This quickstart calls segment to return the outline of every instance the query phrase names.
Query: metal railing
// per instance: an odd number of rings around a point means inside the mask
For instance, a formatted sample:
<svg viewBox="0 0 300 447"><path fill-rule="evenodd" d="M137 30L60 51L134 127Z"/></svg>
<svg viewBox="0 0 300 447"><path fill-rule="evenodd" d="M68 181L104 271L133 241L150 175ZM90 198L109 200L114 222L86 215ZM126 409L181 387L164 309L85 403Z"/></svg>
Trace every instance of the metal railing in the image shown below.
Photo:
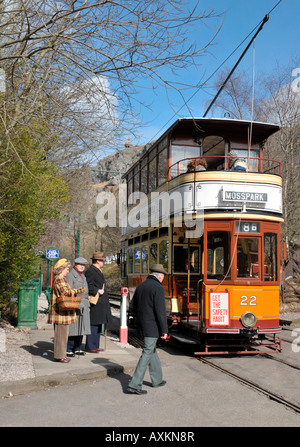
<svg viewBox="0 0 300 447"><path fill-rule="evenodd" d="M199 157L191 157L182 159L171 165L168 170L168 178L173 178L179 175L190 172L197 172L198 162L201 160L205 160L208 166L204 171L235 171L229 167L229 156L201 156ZM281 175L281 163L277 160L267 158L247 157L238 157L238 159L245 161L248 168L247 173L263 173ZM200 168L199 171L203 171Z"/></svg>

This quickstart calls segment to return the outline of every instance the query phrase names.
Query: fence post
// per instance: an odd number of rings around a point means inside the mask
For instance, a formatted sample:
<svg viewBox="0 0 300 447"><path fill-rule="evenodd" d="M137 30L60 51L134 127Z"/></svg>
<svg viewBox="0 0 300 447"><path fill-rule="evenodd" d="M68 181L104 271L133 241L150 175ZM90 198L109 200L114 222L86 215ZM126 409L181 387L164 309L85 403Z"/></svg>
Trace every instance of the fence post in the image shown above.
<svg viewBox="0 0 300 447"><path fill-rule="evenodd" d="M127 316L127 304L128 288L126 287L122 287L121 290L122 299L121 297L120 317L120 343L128 343L128 337Z"/></svg>

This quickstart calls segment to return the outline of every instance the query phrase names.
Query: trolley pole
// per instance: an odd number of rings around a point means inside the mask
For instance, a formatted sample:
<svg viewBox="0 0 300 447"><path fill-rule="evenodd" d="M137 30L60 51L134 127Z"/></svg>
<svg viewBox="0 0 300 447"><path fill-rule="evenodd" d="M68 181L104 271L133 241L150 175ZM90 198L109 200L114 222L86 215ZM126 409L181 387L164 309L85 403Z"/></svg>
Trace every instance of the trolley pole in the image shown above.
<svg viewBox="0 0 300 447"><path fill-rule="evenodd" d="M121 298L120 319L120 343L128 343L128 337L127 316L127 304L128 288L126 287L122 287L121 290L121 294L122 298Z"/></svg>

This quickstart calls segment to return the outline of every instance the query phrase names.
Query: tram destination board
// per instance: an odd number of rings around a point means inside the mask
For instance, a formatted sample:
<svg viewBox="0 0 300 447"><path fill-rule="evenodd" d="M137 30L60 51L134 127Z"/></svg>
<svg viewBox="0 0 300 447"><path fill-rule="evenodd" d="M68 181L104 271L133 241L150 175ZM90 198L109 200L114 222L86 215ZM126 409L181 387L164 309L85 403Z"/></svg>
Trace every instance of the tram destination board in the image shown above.
<svg viewBox="0 0 300 447"><path fill-rule="evenodd" d="M259 233L260 231L260 224L257 222L236 222L236 233Z"/></svg>

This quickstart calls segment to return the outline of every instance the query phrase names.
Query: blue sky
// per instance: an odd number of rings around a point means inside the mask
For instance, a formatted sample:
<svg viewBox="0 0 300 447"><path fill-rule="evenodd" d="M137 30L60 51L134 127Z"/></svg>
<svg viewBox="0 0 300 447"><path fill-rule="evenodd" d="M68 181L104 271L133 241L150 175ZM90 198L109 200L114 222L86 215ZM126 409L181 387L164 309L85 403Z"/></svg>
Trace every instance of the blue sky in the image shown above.
<svg viewBox="0 0 300 447"><path fill-rule="evenodd" d="M222 17L208 20L200 29L195 37L200 45L206 43L208 38L214 34L214 30L222 23L221 29L209 49L209 53L201 57L201 66L196 69L192 68L189 73L183 72L177 80L185 80L196 85L201 79L206 80L214 71L262 20L267 13L277 4L279 0L199 0L201 10L215 9L217 13L225 13ZM275 70L277 63L281 66L288 66L294 57L300 56L299 41L298 35L300 15L300 0L282 0L271 14L269 20L257 37L255 43L255 69L256 77L262 72L267 74ZM152 101L152 110L139 111L143 120L149 123L138 130L142 137L135 139L131 138L133 144L144 144L156 138L180 116L188 116L192 114L185 108L179 110L183 105L183 101L178 94L171 94L172 108L169 104L163 88L154 92L148 91L145 101ZM203 116L208 102L217 91L212 87L217 75L210 80L206 89L200 89L189 103L193 116L199 117ZM238 68L252 72L253 66L253 51L251 47ZM225 67L232 68L251 39L251 35L226 63ZM184 95L187 100L192 95L192 91L185 91ZM194 4L194 0L190 0L190 4ZM140 92L146 95L145 91Z"/></svg>

